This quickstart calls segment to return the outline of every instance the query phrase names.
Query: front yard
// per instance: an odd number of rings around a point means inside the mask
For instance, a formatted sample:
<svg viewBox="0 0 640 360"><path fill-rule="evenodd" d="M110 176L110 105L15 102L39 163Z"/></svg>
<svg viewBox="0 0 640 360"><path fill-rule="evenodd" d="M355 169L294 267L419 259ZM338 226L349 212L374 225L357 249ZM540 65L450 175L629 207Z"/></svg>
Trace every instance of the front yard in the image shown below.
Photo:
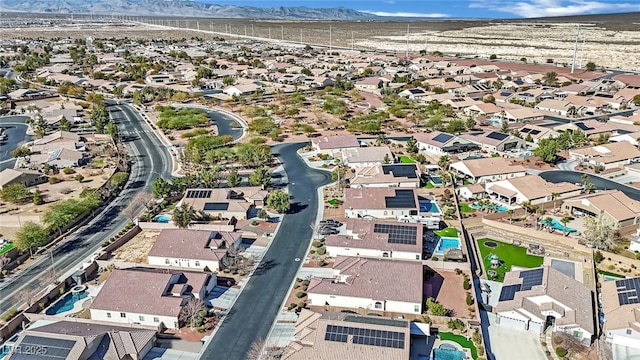
<svg viewBox="0 0 640 360"><path fill-rule="evenodd" d="M487 276L489 278L489 271L493 270L497 274L491 279L500 282L504 281L504 276L506 272L511 271L512 266L516 266L526 268L535 268L543 265L543 257L526 254L526 248L498 241L488 238L477 239L479 249ZM491 255L496 255L500 263L500 267L492 268L491 263ZM495 247L492 246L495 243Z"/></svg>

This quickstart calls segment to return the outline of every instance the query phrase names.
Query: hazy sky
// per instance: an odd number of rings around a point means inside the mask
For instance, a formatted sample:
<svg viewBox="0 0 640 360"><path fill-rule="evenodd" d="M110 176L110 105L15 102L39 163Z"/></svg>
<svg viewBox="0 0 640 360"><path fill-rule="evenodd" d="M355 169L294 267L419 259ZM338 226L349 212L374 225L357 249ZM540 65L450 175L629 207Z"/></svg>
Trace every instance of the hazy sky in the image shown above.
<svg viewBox="0 0 640 360"><path fill-rule="evenodd" d="M415 16L437 18L456 17L471 18L511 18L557 16L587 14L626 12L640 11L640 0L495 0L341 0L211 0L197 0L204 2L225 5L230 4L263 7L296 6L319 7L336 7L340 6L368 12L383 16Z"/></svg>

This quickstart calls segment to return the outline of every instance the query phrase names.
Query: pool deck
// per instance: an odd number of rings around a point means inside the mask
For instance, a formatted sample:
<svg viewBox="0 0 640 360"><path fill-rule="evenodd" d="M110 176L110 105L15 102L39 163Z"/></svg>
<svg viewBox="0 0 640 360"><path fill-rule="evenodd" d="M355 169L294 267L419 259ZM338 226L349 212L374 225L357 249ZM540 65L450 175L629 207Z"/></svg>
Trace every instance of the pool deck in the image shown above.
<svg viewBox="0 0 640 360"><path fill-rule="evenodd" d="M446 344L454 346L457 350L464 352L465 356L465 359L472 359L472 357L471 353L469 349L463 348L458 344L452 341L448 340L442 340L438 338L434 341L433 349L435 349L439 348L441 344ZM432 357L433 359L433 354Z"/></svg>
<svg viewBox="0 0 640 360"><path fill-rule="evenodd" d="M88 296L80 301L75 301L73 309L67 311L52 315L50 316L66 317L69 315L75 314L85 309L88 309L93 300L98 293L102 287L104 283L97 286L95 285L87 285L87 290ZM53 306L65 296L70 293L67 292L57 301L51 304L47 309L51 308Z"/></svg>

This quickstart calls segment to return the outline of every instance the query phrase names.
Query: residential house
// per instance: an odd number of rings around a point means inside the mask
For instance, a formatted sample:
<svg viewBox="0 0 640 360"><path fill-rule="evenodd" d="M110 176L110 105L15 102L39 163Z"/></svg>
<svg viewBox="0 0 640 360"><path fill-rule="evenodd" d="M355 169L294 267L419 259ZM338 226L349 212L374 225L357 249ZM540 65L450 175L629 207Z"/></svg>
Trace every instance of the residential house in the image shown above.
<svg viewBox="0 0 640 360"><path fill-rule="evenodd" d="M491 152L509 152L521 150L527 148L526 142L521 138L508 134L496 131L488 130L490 131L471 133L460 135L461 138L478 145L482 149Z"/></svg>
<svg viewBox="0 0 640 360"><path fill-rule="evenodd" d="M619 279L601 282L601 301L604 320L602 331L605 339L611 346L614 360L631 359L640 356L640 277Z"/></svg>
<svg viewBox="0 0 640 360"><path fill-rule="evenodd" d="M236 188L191 189L187 189L183 198L180 202L180 205L186 204L191 206L197 211L212 217L222 219L229 219L246 220L250 209L254 207L260 207L264 206L268 192L259 187L238 187Z"/></svg>
<svg viewBox="0 0 640 360"><path fill-rule="evenodd" d="M33 166L38 166L48 164L59 169L76 167L82 165L84 162L84 154L81 152L74 149L62 148L43 154L34 154L30 156L30 164Z"/></svg>
<svg viewBox="0 0 640 360"><path fill-rule="evenodd" d="M170 329L177 329L181 327L180 314L189 301L193 298L204 300L216 284L216 275L200 272L174 272L146 270L124 270L114 269L91 304L90 309L91 319L124 324L137 324L151 326L163 326Z"/></svg>
<svg viewBox="0 0 640 360"><path fill-rule="evenodd" d="M554 200L580 195L583 187L568 182L554 183L548 182L538 175L527 175L525 176L485 183L485 192L492 198L509 205L521 204L524 202L528 202L533 205L543 203Z"/></svg>
<svg viewBox="0 0 640 360"><path fill-rule="evenodd" d="M589 346L596 333L596 312L594 292L588 287L573 278L550 266L546 266L539 268L506 272L495 311L497 318L497 323L501 326L539 333L543 333L550 326L552 331L567 333Z"/></svg>
<svg viewBox="0 0 640 360"><path fill-rule="evenodd" d="M47 182L48 177L40 172L31 170L21 169L6 168L0 172L0 191L10 185L18 184L22 184L26 187L30 187Z"/></svg>
<svg viewBox="0 0 640 360"><path fill-rule="evenodd" d="M235 232L214 231L185 229L162 229L148 255L148 264L160 267L194 268L206 271L216 271L223 268L222 263L226 260L233 261L232 257L236 255L242 244L242 234Z"/></svg>
<svg viewBox="0 0 640 360"><path fill-rule="evenodd" d="M32 153L48 153L63 148L72 150L76 150L82 138L77 134L65 131L57 131L34 141L33 142L30 149Z"/></svg>
<svg viewBox="0 0 640 360"><path fill-rule="evenodd" d="M355 82L354 86L356 90L369 91L381 89L383 85L383 80L379 77L367 77Z"/></svg>
<svg viewBox="0 0 640 360"><path fill-rule="evenodd" d="M485 198L486 194L485 188L483 184L475 183L476 184L467 185L459 187L456 189L459 196L467 200L472 200Z"/></svg>
<svg viewBox="0 0 640 360"><path fill-rule="evenodd" d="M640 139L640 132L633 132L631 133L626 133L613 136L612 135L609 139L610 142L621 142L625 141L637 147L640 143L637 139Z"/></svg>
<svg viewBox="0 0 640 360"><path fill-rule="evenodd" d="M327 135L311 139L311 143L313 150L323 154L327 154L334 157L342 153L343 149L352 149L360 147L360 143L355 135L348 135L326 136Z"/></svg>
<svg viewBox="0 0 640 360"><path fill-rule="evenodd" d="M344 204L345 214L347 218L368 218L391 219L418 215L419 205L417 194L415 190L411 189L385 188L348 188L344 190L345 199Z"/></svg>
<svg viewBox="0 0 640 360"><path fill-rule="evenodd" d="M526 175L526 170L524 166L517 164L507 158L495 157L459 161L451 164L450 169L458 174L470 179L472 181L478 183L483 183L514 178L521 177Z"/></svg>
<svg viewBox="0 0 640 360"><path fill-rule="evenodd" d="M407 89L400 92L397 94L401 97L416 101L420 100L429 93L425 92L422 88L413 88L411 89Z"/></svg>
<svg viewBox="0 0 640 360"><path fill-rule="evenodd" d="M355 169L363 167L369 167L388 163L392 163L396 160L388 146L377 146L375 147L368 147L348 148L342 149L342 155L341 155L343 163L348 166Z"/></svg>
<svg viewBox="0 0 640 360"><path fill-rule="evenodd" d="M488 117L491 117L495 115L500 113L504 109L499 107L492 103L477 103L464 109L464 115L475 117L481 115Z"/></svg>
<svg viewBox="0 0 640 360"><path fill-rule="evenodd" d="M534 106L536 107L534 108L544 111L555 113L562 116L568 116L571 111L574 111L578 112L578 109L571 102L563 100L547 99Z"/></svg>
<svg viewBox="0 0 640 360"><path fill-rule="evenodd" d="M503 119L507 119L511 123L519 123L535 121L544 119L544 113L535 109L530 108L526 107L521 107L523 108L505 109L498 116Z"/></svg>
<svg viewBox="0 0 640 360"><path fill-rule="evenodd" d="M388 187L411 188L418 188L420 185L420 172L416 164L384 164L372 166L356 168L354 177L349 180L350 188L371 187Z"/></svg>
<svg viewBox="0 0 640 360"><path fill-rule="evenodd" d="M357 316L346 313L318 313L303 308L296 320L292 343L284 350L283 360L299 360L374 359L410 359L410 339L415 327L422 330L420 334L430 335L429 325L422 323L411 323L407 320Z"/></svg>
<svg viewBox="0 0 640 360"><path fill-rule="evenodd" d="M326 306L349 309L370 309L370 311L397 314L421 314L423 299L423 267L420 261L409 261L378 259L371 259L356 257L339 256L333 261L333 278L312 278L307 289L309 305L321 307Z"/></svg>
<svg viewBox="0 0 640 360"><path fill-rule="evenodd" d="M569 157L573 160L578 160L584 163L587 163L600 168L603 170L617 168L622 168L623 166L640 160L640 150L629 142L623 141L583 148L569 150Z"/></svg>
<svg viewBox="0 0 640 360"><path fill-rule="evenodd" d="M632 226L639 223L640 215L640 202L632 199L619 190L609 190L591 194L585 194L579 197L565 200L562 205L562 209L573 216L581 217L582 216L595 216L601 214L620 227Z"/></svg>
<svg viewBox="0 0 640 360"><path fill-rule="evenodd" d="M530 124L528 124L516 130L525 138L525 141L530 141L536 144L543 139L554 138L559 137L560 133L550 128L542 126Z"/></svg>
<svg viewBox="0 0 640 360"><path fill-rule="evenodd" d="M223 90L223 94L224 93L230 96L248 96L253 94L257 92L261 89L261 86L254 83L248 83L246 84L241 84L230 86Z"/></svg>
<svg viewBox="0 0 640 360"><path fill-rule="evenodd" d="M414 135L418 148L423 151L429 154L438 156L458 153L476 150L480 147L476 144L459 136L439 131L433 131L429 133L418 133Z"/></svg>
<svg viewBox="0 0 640 360"><path fill-rule="evenodd" d="M346 234L330 235L326 237L325 243L327 254L332 257L343 256L355 256L377 258L389 258L405 260L420 260L422 256L423 227L421 224L380 222L372 220L352 219L346 219Z"/></svg>
<svg viewBox="0 0 640 360"><path fill-rule="evenodd" d="M7 354L7 360L32 359L43 359L52 358L73 360L94 359L126 360L143 359L153 347L155 342L157 329L147 328L138 325L116 326L85 319L76 318L72 321L46 316L40 319L34 318L27 329L21 332L12 347L13 351Z"/></svg>
<svg viewBox="0 0 640 360"><path fill-rule="evenodd" d="M604 122L596 120L586 120L582 121L574 122L561 125L555 127L554 130L562 132L563 131L580 131L584 132L587 138L591 139L595 139L602 135L610 136L611 135L617 135L619 125L614 123Z"/></svg>

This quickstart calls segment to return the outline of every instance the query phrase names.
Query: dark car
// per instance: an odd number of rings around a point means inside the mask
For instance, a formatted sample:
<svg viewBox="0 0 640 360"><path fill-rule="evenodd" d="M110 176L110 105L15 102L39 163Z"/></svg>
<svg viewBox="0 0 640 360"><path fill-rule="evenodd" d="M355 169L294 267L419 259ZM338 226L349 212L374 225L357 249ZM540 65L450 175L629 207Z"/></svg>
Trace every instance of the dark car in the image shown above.
<svg viewBox="0 0 640 360"><path fill-rule="evenodd" d="M322 235L333 235L338 234L338 231L336 229L324 228L326 229L322 229L318 232Z"/></svg>
<svg viewBox="0 0 640 360"><path fill-rule="evenodd" d="M328 219L326 220L320 221L320 224L323 225L328 225L334 227L339 227L343 224L338 221L332 219Z"/></svg>

